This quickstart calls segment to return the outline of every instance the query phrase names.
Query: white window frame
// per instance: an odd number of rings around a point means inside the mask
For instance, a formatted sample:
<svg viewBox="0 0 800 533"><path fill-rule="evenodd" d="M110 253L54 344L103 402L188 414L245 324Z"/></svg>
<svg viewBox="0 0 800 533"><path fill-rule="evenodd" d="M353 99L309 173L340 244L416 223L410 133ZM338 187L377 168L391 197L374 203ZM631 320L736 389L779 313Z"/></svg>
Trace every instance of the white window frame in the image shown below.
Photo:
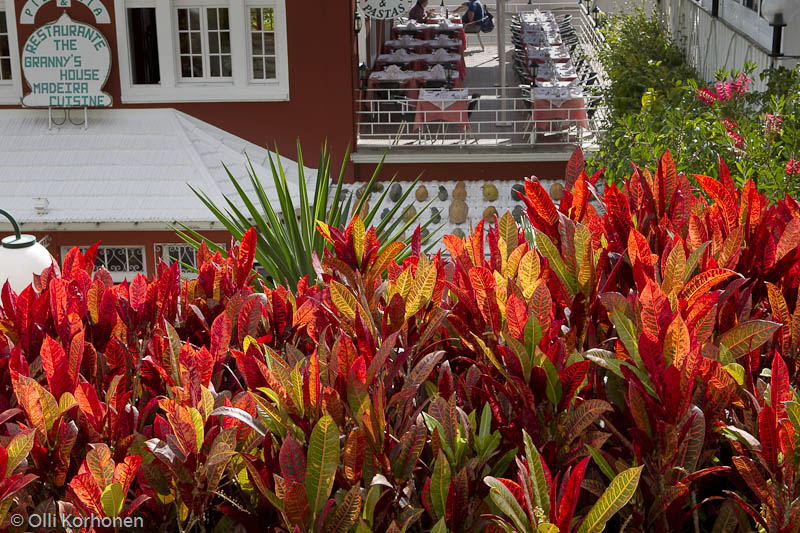
<svg viewBox="0 0 800 533"><path fill-rule="evenodd" d="M122 103L155 103L164 102L175 103L251 101L289 101L289 81L286 0L114 0L115 4L118 51ZM208 79L201 81L181 78L179 66L179 49L177 25L177 7L227 7L229 11L232 63L232 78ZM127 8L154 7L156 12L160 78L160 84L144 85L132 85ZM274 80L253 81L250 62L250 26L249 7L270 7L275 10L276 76Z"/></svg>
<svg viewBox="0 0 800 533"><path fill-rule="evenodd" d="M11 63L11 74L12 76L10 80L0 80L0 105L19 105L22 97L21 71L18 36L17 29L17 21L15 17L16 9L15 10L14 0L0 0L0 11L5 13L8 31L8 35Z"/></svg>
<svg viewBox="0 0 800 533"><path fill-rule="evenodd" d="M121 283L126 280L130 282L134 279L137 274L147 275L148 264L147 261L147 250L145 246L137 245L102 245L98 247L98 252L101 250L111 248L134 249L140 249L142 253L142 271L119 271L113 272L109 270L112 280L116 283ZM67 252L76 246L60 246L60 255L62 259ZM89 246L84 245L82 246L78 246L82 253L85 253Z"/></svg>
<svg viewBox="0 0 800 533"><path fill-rule="evenodd" d="M176 71L180 79L181 83L205 83L224 82L231 83L233 80L233 75L229 76L219 76L215 77L211 76L211 65L210 36L209 31L214 31L219 32L219 30L209 30L207 17L209 9L228 9L229 26L228 31L230 40L234 39L231 34L230 13L229 5L217 2L212 5L207 5L202 2L180 2L176 1L175 6L176 28L175 26L176 38L179 40L180 31L177 24L178 15L178 11L182 9L200 9L200 16L201 52L199 55L202 57L203 77L182 77L180 43L178 42L176 53ZM233 57L233 49L231 45L231 61ZM215 55L221 55L218 51Z"/></svg>
<svg viewBox="0 0 800 533"><path fill-rule="evenodd" d="M252 29L250 23L250 13L251 9L275 9L273 5L251 3L247 3L245 13L247 20L246 28L247 34L247 40L248 72L247 72L250 83L257 84L271 83L273 80L278 78L278 65L279 57L277 35L277 28L274 28L272 32L275 37L275 54L276 78L260 78L256 79L253 74L254 56L251 43ZM272 57L265 54L257 56L263 59L267 57ZM267 31L261 30L260 32L263 36Z"/></svg>

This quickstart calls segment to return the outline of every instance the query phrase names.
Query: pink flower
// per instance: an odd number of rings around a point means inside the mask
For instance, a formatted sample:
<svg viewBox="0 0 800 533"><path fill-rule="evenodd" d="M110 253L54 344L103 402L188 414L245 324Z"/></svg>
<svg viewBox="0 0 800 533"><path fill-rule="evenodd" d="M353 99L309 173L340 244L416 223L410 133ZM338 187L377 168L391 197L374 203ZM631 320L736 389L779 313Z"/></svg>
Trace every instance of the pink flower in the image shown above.
<svg viewBox="0 0 800 533"><path fill-rule="evenodd" d="M785 167L785 171L787 175L791 176L795 176L800 174L800 160L789 159Z"/></svg>
<svg viewBox="0 0 800 533"><path fill-rule="evenodd" d="M710 90L706 88L697 90L697 98L704 103L710 106L713 105L717 98L715 94Z"/></svg>
<svg viewBox="0 0 800 533"><path fill-rule="evenodd" d="M733 89L735 93L739 94L743 94L747 92L748 87L751 82L751 78L746 78L744 73L739 73L733 85Z"/></svg>
<svg viewBox="0 0 800 533"><path fill-rule="evenodd" d="M764 129L766 136L771 138L782 133L781 131L782 119L781 114L770 114L766 114Z"/></svg>
<svg viewBox="0 0 800 533"><path fill-rule="evenodd" d="M744 141L743 137L739 134L738 129L738 125L733 121L729 119L725 119L723 123L727 131L729 136L732 140L735 148L741 150L744 146Z"/></svg>

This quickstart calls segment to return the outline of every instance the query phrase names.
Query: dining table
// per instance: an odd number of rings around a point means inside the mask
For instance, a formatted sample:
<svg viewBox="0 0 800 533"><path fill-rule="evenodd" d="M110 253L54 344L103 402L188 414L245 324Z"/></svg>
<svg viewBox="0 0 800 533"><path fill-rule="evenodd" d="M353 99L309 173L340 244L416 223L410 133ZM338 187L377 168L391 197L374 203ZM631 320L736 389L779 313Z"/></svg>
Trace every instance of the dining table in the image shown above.
<svg viewBox="0 0 800 533"><path fill-rule="evenodd" d="M458 71L460 79L464 79L466 75L466 65L462 54L449 52L443 48L438 48L434 52L424 54L409 52L404 49L399 49L392 53L388 54L382 54L377 57L373 71L379 71L391 64L401 65L408 70L427 70L431 65L440 64L444 65L448 64L452 65L454 69Z"/></svg>
<svg viewBox="0 0 800 533"><path fill-rule="evenodd" d="M537 130L542 131L552 131L557 122L569 122L585 129L589 129L589 125L585 99L582 88L574 85L564 86L534 87L531 93L532 118Z"/></svg>
<svg viewBox="0 0 800 533"><path fill-rule="evenodd" d="M436 121L440 121L460 124L465 131L469 129L469 94L467 89L437 89L431 90L423 88L419 92L416 104L416 109L414 125L414 130L418 130L423 124Z"/></svg>
<svg viewBox="0 0 800 533"><path fill-rule="evenodd" d="M461 41L464 49L466 46L466 36L463 25L459 19L433 18L430 23L418 23L412 20L402 23L397 23L392 27L391 36L393 40L397 39L404 34L412 34L426 40L430 40L434 39L440 34L451 34Z"/></svg>
<svg viewBox="0 0 800 533"><path fill-rule="evenodd" d="M457 89L463 87L463 80L456 69L449 72L437 70L435 68L421 71L402 70L398 72L382 71L376 71L371 73L367 81L367 99L373 99L376 92L389 85L396 85L405 91L405 96L412 100L417 99L421 87L430 82L437 82L448 84L448 73L449 75L449 86Z"/></svg>
<svg viewBox="0 0 800 533"><path fill-rule="evenodd" d="M458 38L452 38L442 35L435 39L419 39L408 35L404 35L399 38L386 41L384 44L385 53L390 53L391 50L401 49L412 50L425 48L428 49L440 49L438 48L457 50L463 51L463 44Z"/></svg>

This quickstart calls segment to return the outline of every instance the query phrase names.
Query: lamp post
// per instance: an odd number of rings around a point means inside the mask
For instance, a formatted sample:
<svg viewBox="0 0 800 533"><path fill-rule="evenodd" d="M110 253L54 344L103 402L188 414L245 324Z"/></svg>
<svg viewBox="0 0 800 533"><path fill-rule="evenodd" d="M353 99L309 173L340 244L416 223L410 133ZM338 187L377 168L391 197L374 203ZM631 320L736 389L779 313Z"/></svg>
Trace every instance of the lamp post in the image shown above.
<svg viewBox="0 0 800 533"><path fill-rule="evenodd" d="M355 34L357 35L361 32L363 25L363 21L360 13L359 12L358 8L356 8L354 14L354 26Z"/></svg>
<svg viewBox="0 0 800 533"><path fill-rule="evenodd" d="M773 27L773 32L772 49L770 55L773 57L778 57L783 55L781 51L782 33L782 29L786 26L786 22L784 16L786 5L785 0L763 0L761 7L761 16Z"/></svg>
<svg viewBox="0 0 800 533"><path fill-rule="evenodd" d="M4 210L0 209L0 214L6 217L11 223L15 233L2 239L0 249L0 286L4 285L7 280L14 291L18 294L32 282L34 274L39 274L53 263L53 259L47 249L37 242L34 236L21 234L18 223L9 213Z"/></svg>

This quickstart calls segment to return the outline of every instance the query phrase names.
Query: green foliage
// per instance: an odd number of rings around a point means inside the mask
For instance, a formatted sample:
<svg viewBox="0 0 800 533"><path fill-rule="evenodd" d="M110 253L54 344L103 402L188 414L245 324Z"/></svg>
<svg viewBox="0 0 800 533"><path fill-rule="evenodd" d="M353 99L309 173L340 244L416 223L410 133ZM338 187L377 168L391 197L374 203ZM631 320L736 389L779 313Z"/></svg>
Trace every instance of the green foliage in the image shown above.
<svg viewBox="0 0 800 533"><path fill-rule="evenodd" d="M685 59L679 43L671 42L663 24L655 14L649 16L640 10L611 16L609 25L604 31L606 45L597 50L597 57L609 77L609 85L602 90L603 100L608 109L607 132L601 138L599 150L589 165L593 169L608 167L608 175L617 180L630 175L630 161L655 163L662 153L670 151L679 170L713 175L719 156L734 170L739 187L752 178L758 188L776 198L795 191L800 183L800 165L796 172L786 172L786 163L800 158L800 72L783 67L763 71L760 76L767 88L762 91L725 94L733 83L753 76L755 66L747 63L741 71L717 71L716 76L718 82L707 88ZM701 97L705 90L707 96L705 103ZM779 124L771 117L779 117Z"/></svg>
<svg viewBox="0 0 800 533"><path fill-rule="evenodd" d="M643 107L643 101L658 101L660 106L665 106L679 99L680 83L696 76L695 70L687 63L680 46L669 38L665 27L656 10L648 14L642 6L631 10L608 16L600 30L605 40L604 45L595 52L608 78L609 85L603 89L604 100L609 109L613 120L638 111Z"/></svg>

